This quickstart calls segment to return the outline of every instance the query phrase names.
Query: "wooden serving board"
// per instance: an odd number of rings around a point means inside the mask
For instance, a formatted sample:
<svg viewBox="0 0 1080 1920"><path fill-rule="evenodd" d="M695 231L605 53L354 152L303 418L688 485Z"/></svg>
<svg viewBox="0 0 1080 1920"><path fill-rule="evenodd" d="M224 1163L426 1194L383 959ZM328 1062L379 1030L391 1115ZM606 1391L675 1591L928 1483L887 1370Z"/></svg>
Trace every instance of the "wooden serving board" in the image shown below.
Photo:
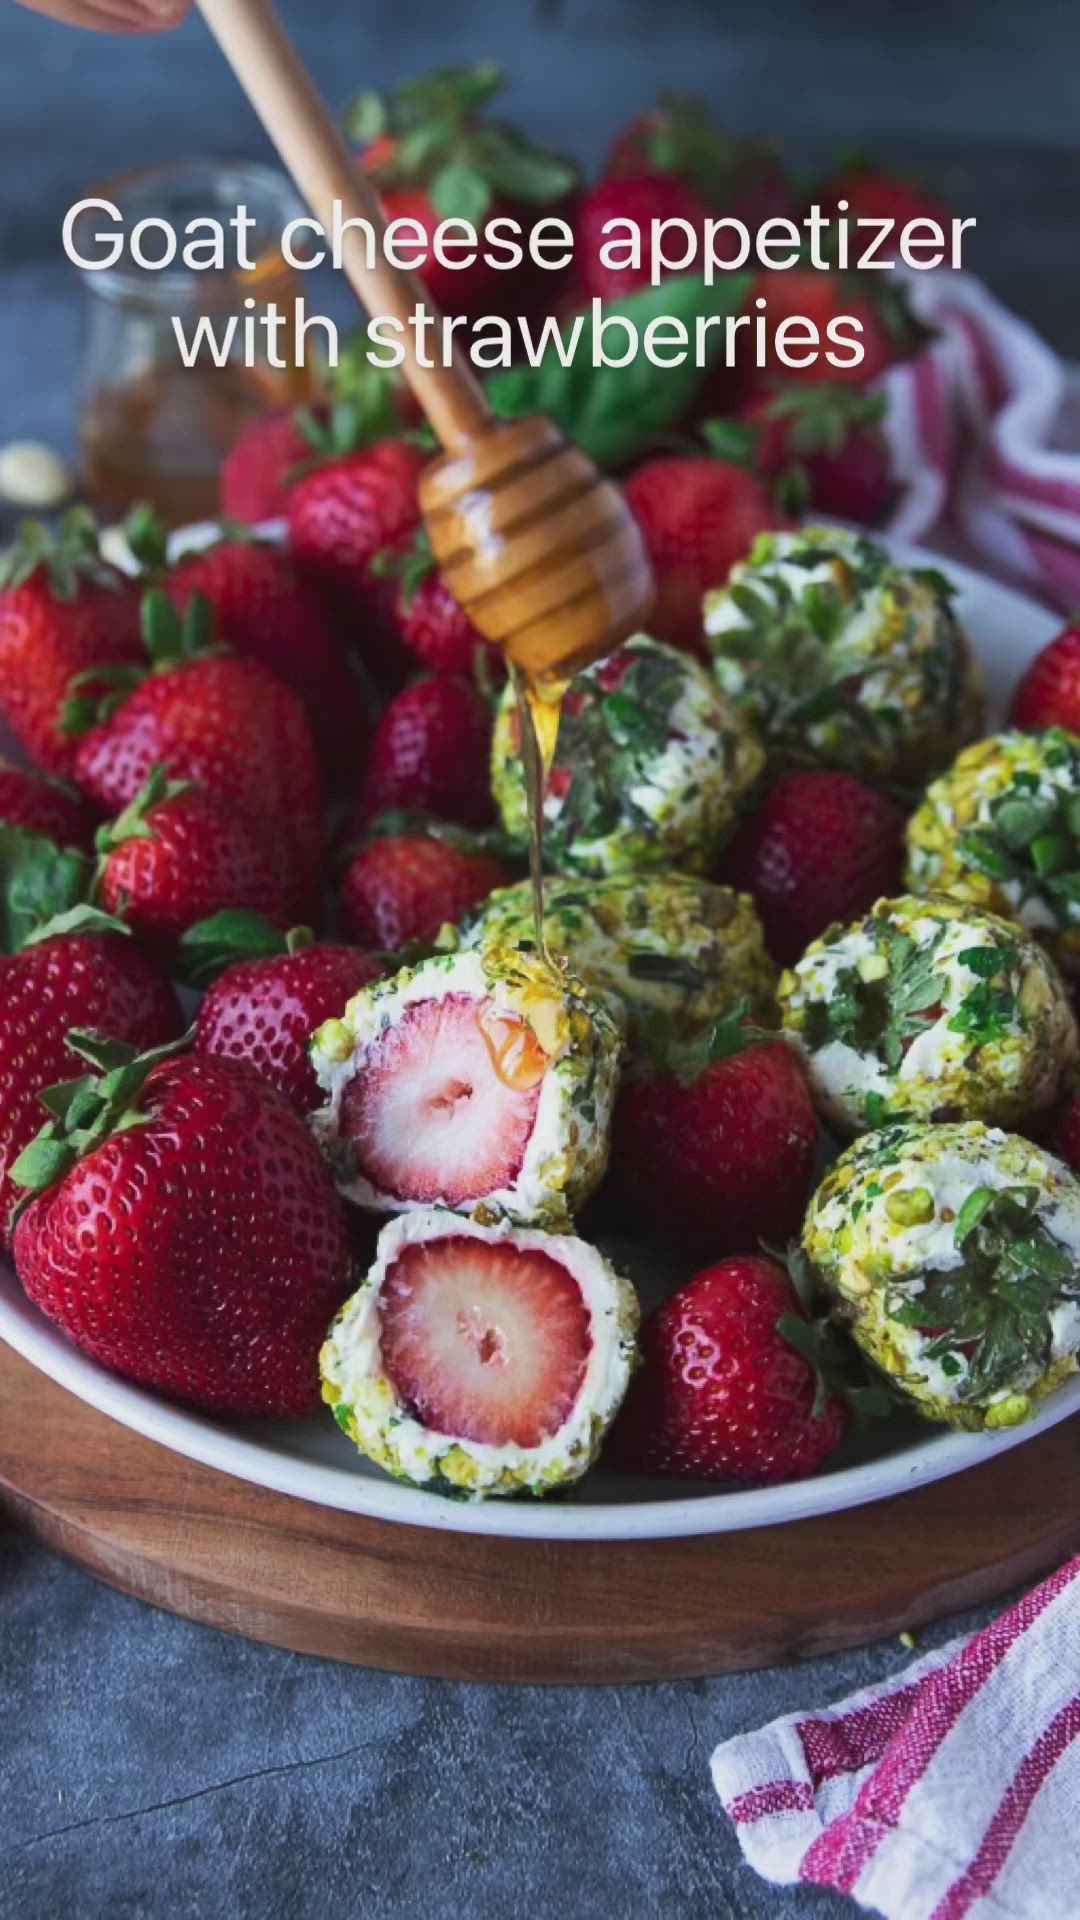
<svg viewBox="0 0 1080 1920"><path fill-rule="evenodd" d="M336 1512L256 1488L175 1455L85 1407L0 1344L0 1504L43 1541L118 1589L216 1627L304 1652L385 1669L474 1680L533 1682L622 1682L696 1676L777 1663L871 1641L994 1597L1040 1574L1080 1547L1080 1415L982 1467L889 1501L787 1526L676 1541L598 1543L503 1540L410 1528Z"/></svg>

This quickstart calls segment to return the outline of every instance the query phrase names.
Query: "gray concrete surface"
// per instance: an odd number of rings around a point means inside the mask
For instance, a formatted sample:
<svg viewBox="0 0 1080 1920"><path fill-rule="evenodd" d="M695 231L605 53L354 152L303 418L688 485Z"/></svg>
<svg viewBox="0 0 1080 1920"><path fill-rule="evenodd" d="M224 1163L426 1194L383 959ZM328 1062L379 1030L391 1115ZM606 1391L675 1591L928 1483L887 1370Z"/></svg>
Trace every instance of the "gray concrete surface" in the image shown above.
<svg viewBox="0 0 1080 1920"><path fill-rule="evenodd" d="M745 1869L709 1786L707 1757L719 1738L794 1707L821 1703L898 1667L909 1657L896 1642L797 1669L704 1682L608 1691L469 1688L349 1670L234 1641L117 1597L0 1525L0 1920L315 1920L620 1920L629 1914L696 1920L817 1920L852 1912L848 1902L809 1892L779 1897ZM799 166L848 141L866 141L938 181L981 223L973 264L1064 351L1080 353L1075 267L1078 160L1075 109L1080 13L1048 0L919 0L900 9L884 1L596 0L292 0L284 9L320 79L333 96L446 59L494 53L517 75L512 101L539 133L595 162L621 118L659 84L705 87L733 127L778 134ZM82 326L76 284L60 253L59 226L65 206L91 183L127 165L202 151L261 152L259 132L196 21L166 48L91 41L24 15L7 3L0 22L0 442L20 433L70 442L71 368Z"/></svg>

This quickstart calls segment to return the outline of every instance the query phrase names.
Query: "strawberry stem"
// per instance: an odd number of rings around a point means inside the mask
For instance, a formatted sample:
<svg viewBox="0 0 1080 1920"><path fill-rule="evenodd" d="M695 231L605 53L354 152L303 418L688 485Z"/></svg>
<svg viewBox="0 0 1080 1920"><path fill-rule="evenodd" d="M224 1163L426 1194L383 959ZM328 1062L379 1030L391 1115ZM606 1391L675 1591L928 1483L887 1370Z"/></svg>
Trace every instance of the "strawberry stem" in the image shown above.
<svg viewBox="0 0 1080 1920"><path fill-rule="evenodd" d="M190 1045L191 1033L139 1055L135 1047L86 1030L72 1029L67 1036L68 1046L97 1071L55 1085L38 1096L51 1117L18 1157L10 1170L11 1180L26 1191L11 1214L12 1227L32 1200L64 1178L74 1165L117 1131L144 1121L136 1103L153 1068Z"/></svg>

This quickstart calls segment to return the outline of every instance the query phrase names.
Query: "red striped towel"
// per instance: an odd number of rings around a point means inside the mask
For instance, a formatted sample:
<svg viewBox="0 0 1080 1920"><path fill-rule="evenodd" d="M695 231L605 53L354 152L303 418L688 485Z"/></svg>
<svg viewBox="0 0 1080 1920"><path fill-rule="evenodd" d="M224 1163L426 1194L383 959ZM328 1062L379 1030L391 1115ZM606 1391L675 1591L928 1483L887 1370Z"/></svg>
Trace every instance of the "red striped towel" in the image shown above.
<svg viewBox="0 0 1080 1920"><path fill-rule="evenodd" d="M895 1680L859 1693L830 1710L786 1718L725 1743L712 1755L713 1780L749 1863L769 1882L832 1887L891 1920L1077 1920L1080 1905L1080 1556L983 1630L919 1660Z"/></svg>
<svg viewBox="0 0 1080 1920"><path fill-rule="evenodd" d="M1080 381L1031 328L999 303L978 280L961 271L904 276L909 297L918 314L938 335L916 358L893 369L881 382L890 399L886 427L896 472L906 491L888 531L917 542L945 524L995 573L1029 583L1055 604L1069 610L1080 603Z"/></svg>

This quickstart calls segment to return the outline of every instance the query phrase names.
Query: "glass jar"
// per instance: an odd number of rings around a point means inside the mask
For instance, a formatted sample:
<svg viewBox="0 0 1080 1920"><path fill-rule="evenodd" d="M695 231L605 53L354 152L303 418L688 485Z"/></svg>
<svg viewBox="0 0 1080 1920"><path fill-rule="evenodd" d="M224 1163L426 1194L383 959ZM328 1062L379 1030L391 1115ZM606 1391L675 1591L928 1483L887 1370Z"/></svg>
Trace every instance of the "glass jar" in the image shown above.
<svg viewBox="0 0 1080 1920"><path fill-rule="evenodd" d="M200 161L143 169L105 184L91 196L118 207L125 236L145 217L168 220L182 244L186 222L207 214L221 221L233 260L236 234L226 225L242 204L254 221L245 241L253 271L188 269L180 259L157 271L133 263L127 243L116 265L82 273L91 315L78 386L79 433L86 490L104 517L119 517L136 501L149 501L169 527L211 516L217 511L219 466L242 429L259 413L308 399L312 375L301 368L274 369L265 357L245 365L243 325L237 326L228 359L218 368L204 345L192 367L184 367L172 320L179 315L190 341L201 315L208 315L220 335L231 314L260 313L274 301L291 317L298 284L280 252L281 231L304 209L284 176L259 164ZM117 226L98 209L85 211L74 224L73 243L88 259L94 255L90 234ZM146 240L145 253L160 258L166 236L155 231ZM291 360L289 327L282 329L279 357ZM257 328L254 339L261 352L267 335Z"/></svg>

